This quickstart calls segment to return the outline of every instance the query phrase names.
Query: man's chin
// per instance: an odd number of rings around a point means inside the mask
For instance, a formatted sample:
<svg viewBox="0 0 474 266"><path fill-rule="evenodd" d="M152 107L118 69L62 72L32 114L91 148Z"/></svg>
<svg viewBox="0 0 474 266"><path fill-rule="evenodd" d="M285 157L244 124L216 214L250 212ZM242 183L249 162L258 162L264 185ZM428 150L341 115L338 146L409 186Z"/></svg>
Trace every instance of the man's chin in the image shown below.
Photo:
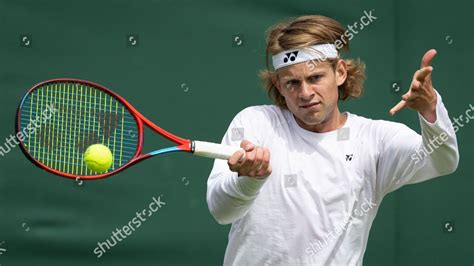
<svg viewBox="0 0 474 266"><path fill-rule="evenodd" d="M303 119L300 118L298 119L301 124L301 122L303 123L307 126L316 126L324 122L324 120L321 116L314 114L312 115L306 115L302 117Z"/></svg>

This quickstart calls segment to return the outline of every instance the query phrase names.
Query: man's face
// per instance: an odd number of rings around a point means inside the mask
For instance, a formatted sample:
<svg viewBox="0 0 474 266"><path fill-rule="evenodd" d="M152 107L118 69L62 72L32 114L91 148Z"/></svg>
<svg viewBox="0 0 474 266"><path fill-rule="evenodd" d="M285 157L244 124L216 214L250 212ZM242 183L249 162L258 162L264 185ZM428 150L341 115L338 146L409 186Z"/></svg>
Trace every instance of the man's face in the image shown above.
<svg viewBox="0 0 474 266"><path fill-rule="evenodd" d="M344 60L338 60L335 71L329 62L304 62L286 67L277 70L277 87L280 93L285 99L288 109L293 113L298 124L305 129L313 131L321 128L321 124L333 118L333 115L340 114L337 108L338 98L338 86L343 84L346 78L346 65Z"/></svg>

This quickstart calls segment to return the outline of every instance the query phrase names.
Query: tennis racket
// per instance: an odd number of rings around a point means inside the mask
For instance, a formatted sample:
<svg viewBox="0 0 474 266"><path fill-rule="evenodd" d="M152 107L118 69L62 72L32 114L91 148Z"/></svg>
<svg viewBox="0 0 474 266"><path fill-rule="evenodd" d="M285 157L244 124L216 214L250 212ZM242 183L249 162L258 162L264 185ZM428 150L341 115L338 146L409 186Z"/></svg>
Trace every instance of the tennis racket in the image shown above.
<svg viewBox="0 0 474 266"><path fill-rule="evenodd" d="M176 152L188 152L198 156L219 159L227 159L240 148L213 143L186 139L177 136L152 123L124 99L104 86L85 80L63 78L44 81L32 87L22 99L17 110L16 127L16 135L23 153L37 166L59 176L75 179L99 179L114 175L139 162L154 156ZM113 157L112 165L107 171L99 173L88 169L83 158L84 151L91 145L99 143L107 146L112 153ZM177 145L160 149L147 153L142 153L144 134L144 126L148 127Z"/></svg>

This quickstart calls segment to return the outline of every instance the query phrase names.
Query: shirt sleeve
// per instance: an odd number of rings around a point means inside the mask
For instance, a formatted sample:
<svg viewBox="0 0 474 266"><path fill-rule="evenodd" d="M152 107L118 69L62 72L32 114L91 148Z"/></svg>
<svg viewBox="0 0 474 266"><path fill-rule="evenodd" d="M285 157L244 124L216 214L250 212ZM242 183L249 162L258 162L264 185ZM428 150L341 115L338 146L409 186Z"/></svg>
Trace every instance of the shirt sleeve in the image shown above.
<svg viewBox="0 0 474 266"><path fill-rule="evenodd" d="M207 183L207 203L211 213L218 223L223 224L229 224L245 216L267 179L257 179L252 177L242 176L238 176L238 173L230 171L229 167L226 160L215 160L214 164ZM258 146L261 146L262 140L253 132L258 132L258 121L259 113L252 114L252 108L246 108L235 117L229 126L222 140L222 144L240 147L240 143L244 139L248 140Z"/></svg>
<svg viewBox="0 0 474 266"><path fill-rule="evenodd" d="M378 136L376 138L380 140L378 144L377 181L376 188L382 197L406 184L412 184L428 180L438 176L446 175L454 172L457 168L459 160L459 155L456 136L447 111L438 92L436 91L437 96L436 111L437 118L435 122L431 123L427 121L418 113L421 130L421 136L417 133L403 124L385 121L378 126Z"/></svg>

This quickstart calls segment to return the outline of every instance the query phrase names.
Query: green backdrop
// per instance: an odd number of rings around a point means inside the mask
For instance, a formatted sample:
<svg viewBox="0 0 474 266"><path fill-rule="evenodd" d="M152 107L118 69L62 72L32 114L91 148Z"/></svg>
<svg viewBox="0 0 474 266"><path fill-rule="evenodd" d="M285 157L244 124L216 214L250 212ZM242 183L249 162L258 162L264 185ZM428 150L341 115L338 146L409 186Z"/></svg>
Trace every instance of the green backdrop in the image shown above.
<svg viewBox="0 0 474 266"><path fill-rule="evenodd" d="M90 80L109 87L127 99L146 116L168 130L184 137L219 142L234 115L247 106L270 103L256 75L264 66L264 30L282 19L308 14L321 14L335 18L345 25L358 21L366 10L378 18L353 38L351 52L345 57L360 57L367 65L367 79L364 98L344 103L342 109L367 117L400 121L419 131L417 114L407 109L393 118L387 113L407 88L424 52L435 47L439 53L434 61L434 85L443 97L451 117L457 117L473 104L473 94L470 63L474 61L472 26L474 21L472 1L365 1L359 0L323 1L177 0L133 1L36 1L0 0L0 141L12 134L17 104L27 89L42 80L60 77L72 77ZM207 178L212 166L211 160L180 154L151 159L114 177L82 184L49 174L35 167L16 148L0 158L0 265L222 265L229 227L218 225L209 213L205 199ZM473 225L474 200L472 171L473 123L461 127L457 134L461 158L458 170L454 174L403 188L387 196L373 225L363 265L470 265L474 264ZM104 242L117 227L125 225L156 196L167 204L151 217L135 232L99 258L92 252L98 241ZM166 143L147 131L145 151ZM400 84L400 92L393 90Z"/></svg>

